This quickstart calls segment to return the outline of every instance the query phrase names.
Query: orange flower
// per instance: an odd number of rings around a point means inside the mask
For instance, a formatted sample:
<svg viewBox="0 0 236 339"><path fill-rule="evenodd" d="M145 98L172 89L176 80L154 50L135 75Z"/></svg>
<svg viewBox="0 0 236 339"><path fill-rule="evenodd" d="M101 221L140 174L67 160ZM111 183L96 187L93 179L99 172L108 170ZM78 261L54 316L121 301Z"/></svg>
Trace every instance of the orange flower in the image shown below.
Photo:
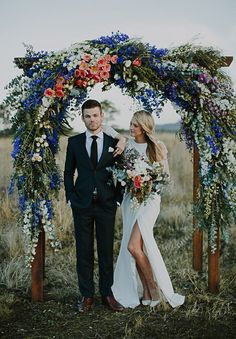
<svg viewBox="0 0 236 339"><path fill-rule="evenodd" d="M94 66L91 66L90 71L91 74L97 74L98 72L98 68L95 64Z"/></svg>
<svg viewBox="0 0 236 339"><path fill-rule="evenodd" d="M134 60L133 60L132 64L137 67L140 67L141 65L141 59L137 58Z"/></svg>
<svg viewBox="0 0 236 339"><path fill-rule="evenodd" d="M47 88L44 93L44 95L48 97L51 97L55 96L55 91L53 89L49 88Z"/></svg>
<svg viewBox="0 0 236 339"><path fill-rule="evenodd" d="M59 84L64 84L65 83L65 79L61 76L62 77L58 77L56 81L58 85Z"/></svg>
<svg viewBox="0 0 236 339"><path fill-rule="evenodd" d="M89 66L85 61L81 61L79 67L80 70L86 70L90 67Z"/></svg>

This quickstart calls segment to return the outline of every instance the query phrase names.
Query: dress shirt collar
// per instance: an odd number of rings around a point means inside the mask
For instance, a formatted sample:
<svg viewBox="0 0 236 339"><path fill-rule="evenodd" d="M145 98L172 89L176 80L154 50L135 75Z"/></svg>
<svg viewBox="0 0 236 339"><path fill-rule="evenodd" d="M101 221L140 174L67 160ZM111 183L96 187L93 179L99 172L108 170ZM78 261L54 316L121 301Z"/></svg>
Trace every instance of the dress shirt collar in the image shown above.
<svg viewBox="0 0 236 339"><path fill-rule="evenodd" d="M94 134L92 133L88 130L86 130L85 135L86 133L86 138L89 138L95 135L99 138L102 139L103 139L103 131L101 130L98 134Z"/></svg>

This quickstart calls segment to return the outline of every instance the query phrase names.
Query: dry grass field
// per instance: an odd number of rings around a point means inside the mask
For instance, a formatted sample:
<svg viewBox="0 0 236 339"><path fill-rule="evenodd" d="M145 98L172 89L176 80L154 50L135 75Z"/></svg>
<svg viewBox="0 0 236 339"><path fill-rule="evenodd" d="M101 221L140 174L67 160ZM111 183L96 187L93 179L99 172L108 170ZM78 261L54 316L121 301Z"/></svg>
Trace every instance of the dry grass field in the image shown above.
<svg viewBox="0 0 236 339"><path fill-rule="evenodd" d="M192 252L191 248L192 226L191 210L192 206L192 169L191 156L184 146L173 133L161 133L158 138L165 142L169 151L169 159L172 181L163 197L161 211L154 229L155 237L162 254L171 277L174 289L186 296L186 302L182 307L173 310L167 305L161 305L152 310L144 306L140 306L133 310L128 309L121 313L112 313L101 306L98 293L94 310L86 315L79 315L76 311L76 303L78 296L77 280L75 265L75 248L73 234L73 223L70 209L66 206L63 189L61 190L59 201L55 202L55 216L58 232L64 248L57 253L53 253L47 246L46 257L45 302L40 303L32 303L30 299L30 271L24 265L24 244L20 228L17 225L18 214L17 203L17 193L10 198L7 194L7 188L11 171L11 140L6 138L0 140L0 293L0 338L144 338L236 338L235 307L236 282L235 253L235 245L236 233L234 229L231 230L230 242L223 250L221 257L221 286L219 295L212 295L207 292L207 258L206 251L207 241L205 236L204 247L204 273L198 274L192 270ZM122 232L120 210L117 215L115 242L115 258L118 253ZM61 138L61 150L58 156L58 161L63 171L66 143L66 138ZM97 262L95 258L95 279L97 282Z"/></svg>

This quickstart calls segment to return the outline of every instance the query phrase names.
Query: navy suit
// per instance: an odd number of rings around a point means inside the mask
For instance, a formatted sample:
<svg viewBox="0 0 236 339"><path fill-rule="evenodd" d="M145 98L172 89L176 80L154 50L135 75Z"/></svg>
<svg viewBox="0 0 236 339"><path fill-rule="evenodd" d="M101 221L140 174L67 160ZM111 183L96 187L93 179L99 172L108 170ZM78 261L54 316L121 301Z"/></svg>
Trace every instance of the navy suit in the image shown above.
<svg viewBox="0 0 236 339"><path fill-rule="evenodd" d="M111 166L119 159L113 157L113 152L109 152L109 149L115 148L117 141L111 137L104 134L102 155L99 160L96 168L94 168L86 149L86 134L83 133L69 138L66 157L64 176L64 181L67 201L70 200L74 219L76 245L77 261L77 269L80 292L85 297L91 297L95 294L93 276L94 262L94 225L96 232L97 247L99 268L99 289L102 296L107 296L112 295L111 288L113 281L113 251L114 227L117 202L121 202L122 198L120 187L115 187L111 179L111 173L105 169ZM76 169L78 175L74 183L74 176ZM97 191L97 196L94 200L94 194L95 186Z"/></svg>

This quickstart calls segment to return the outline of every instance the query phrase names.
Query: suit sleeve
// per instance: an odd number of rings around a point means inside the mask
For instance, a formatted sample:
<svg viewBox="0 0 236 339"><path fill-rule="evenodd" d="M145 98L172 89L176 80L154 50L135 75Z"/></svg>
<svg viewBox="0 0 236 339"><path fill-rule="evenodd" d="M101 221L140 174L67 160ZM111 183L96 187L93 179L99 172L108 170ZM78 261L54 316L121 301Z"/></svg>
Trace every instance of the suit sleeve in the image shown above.
<svg viewBox="0 0 236 339"><path fill-rule="evenodd" d="M64 174L64 183L66 195L66 201L71 200L71 196L74 191L74 177L76 166L75 155L73 149L73 145L70 138L69 140L68 138L68 144L67 148L65 165Z"/></svg>

